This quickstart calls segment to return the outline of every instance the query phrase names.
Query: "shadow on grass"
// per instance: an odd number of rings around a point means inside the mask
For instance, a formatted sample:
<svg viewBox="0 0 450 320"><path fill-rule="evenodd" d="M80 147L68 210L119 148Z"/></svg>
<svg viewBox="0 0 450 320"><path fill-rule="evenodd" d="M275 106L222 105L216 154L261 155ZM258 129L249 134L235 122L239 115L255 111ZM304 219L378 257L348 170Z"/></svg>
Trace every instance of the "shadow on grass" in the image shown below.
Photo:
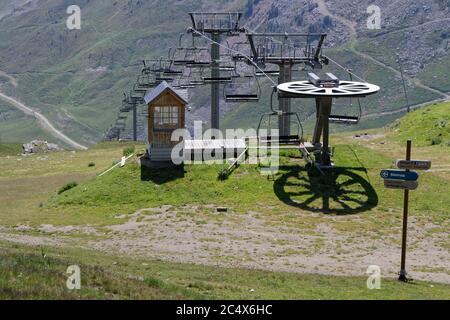
<svg viewBox="0 0 450 320"><path fill-rule="evenodd" d="M154 183L160 185L172 181L179 179L184 177L185 173L184 166L179 164L178 166L172 165L173 166L160 167L156 167L150 168L145 166L141 166L141 181L150 181Z"/></svg>
<svg viewBox="0 0 450 320"><path fill-rule="evenodd" d="M328 213L341 215L354 214L369 210L378 205L378 197L375 190L368 181L356 172L359 171L367 173L367 169L360 167L349 168L343 167L337 167L325 171L325 175L321 175L315 168L307 169L301 166L283 166L279 169L285 172L274 182L274 192L281 201L289 205L309 211Z"/></svg>

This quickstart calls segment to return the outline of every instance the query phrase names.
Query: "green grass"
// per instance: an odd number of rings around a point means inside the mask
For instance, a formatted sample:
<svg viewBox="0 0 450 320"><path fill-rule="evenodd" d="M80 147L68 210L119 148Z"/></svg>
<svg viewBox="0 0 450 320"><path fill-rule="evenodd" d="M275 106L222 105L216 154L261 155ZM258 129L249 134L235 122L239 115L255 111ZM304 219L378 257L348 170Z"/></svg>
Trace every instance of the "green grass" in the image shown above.
<svg viewBox="0 0 450 320"><path fill-rule="evenodd" d="M22 146L21 144L13 143L0 143L0 157L7 156L11 156L20 155L22 152Z"/></svg>
<svg viewBox="0 0 450 320"><path fill-rule="evenodd" d="M49 133L41 128L37 120L32 117L26 115L21 111L0 100L0 139L0 143L25 143L35 139L48 140L46 141L57 143L63 147L64 145ZM2 113L6 118L1 117Z"/></svg>
<svg viewBox="0 0 450 320"><path fill-rule="evenodd" d="M303 160L295 157L282 156L279 172L269 179L260 174L260 167L253 165L242 165L225 181L218 180L218 174L223 167L219 165L187 165L175 169L141 170L139 165L131 163L122 168L118 168L101 177L95 177L60 195L53 195L39 210L41 219L50 218L53 224L82 224L87 222L101 225L119 223L118 219L112 219L119 214L130 214L141 208L153 208L165 205L180 207L197 205L202 206L225 206L238 213L245 213L255 209L264 214L271 224L289 223L296 227L313 227L322 221L332 222L333 215L342 215L338 229L350 231L359 228L389 234L401 218L402 192L386 189L379 175L380 169L393 168L393 158L360 145L336 145L335 154L335 163L339 166L323 178L314 171L305 169ZM444 209L450 207L450 185L432 173L422 173L419 191L412 193L411 212L418 220L418 224L430 221L444 225L448 224ZM307 218L303 221L299 221L294 214L300 210L306 212L319 210L325 214L315 218ZM351 214L359 214L364 220L357 224ZM420 195L427 193L427 198Z"/></svg>
<svg viewBox="0 0 450 320"><path fill-rule="evenodd" d="M4 170L0 172L0 200L3 205L0 215L2 226L26 225L36 227L42 224L92 226L99 231L106 230L103 226L121 223L127 220L113 218L120 214L128 214L143 208L153 208L168 204L173 205L179 219L185 214L201 227L208 223L226 221L238 224L242 213L256 212L267 228L283 227L300 234L315 234L319 225L327 224L337 235L354 239L363 236L378 239L382 237L400 239L403 192L384 188L379 173L382 168L393 168L393 160L402 156L404 151L402 131L390 130L378 139L367 141L354 139L352 134L332 135L332 145L336 146L334 157L337 167L325 177L305 168L296 151L282 152L280 171L269 179L261 175L256 165L241 165L225 182L216 179L223 165L188 165L177 169L141 170L137 164L130 162L123 168L117 168L101 177L96 176L122 157L124 148L134 148L138 153L146 146L122 143L102 143L84 152L61 152L40 156L2 158ZM0 297L25 299L32 298L110 298L195 299L199 298L254 299L276 298L297 299L421 299L446 298L448 286L418 282L407 286L392 279L384 279L381 291L368 291L365 286L366 277L340 277L222 268L129 259L128 257L106 256L89 251L45 248L43 259L40 249L4 244L0 251L0 289ZM442 233L449 229L448 209L450 205L450 186L445 173L422 172L418 190L411 192L410 215L416 229L425 227L431 223L436 226L431 232ZM422 146L414 141L413 155L421 158L429 154L434 166L445 165L450 159L450 154L441 146ZM69 292L65 289L66 269L71 264L81 265L85 287L79 292ZM282 251L284 255L307 255L324 245L319 238L311 250L293 249ZM79 185L59 195L56 191L70 181L77 181ZM215 206L224 206L229 209L227 214L215 214ZM80 243L89 239L89 235L75 234ZM420 119L411 124L422 124L420 109L416 116ZM336 248L336 256L346 250L343 246ZM442 241L437 247L446 249L449 245ZM198 206L194 213L182 209ZM32 236L37 230L23 233ZM95 162L96 167L89 167L89 162Z"/></svg>
<svg viewBox="0 0 450 320"><path fill-rule="evenodd" d="M41 223L47 221L57 220L63 223L65 217L57 212L47 215L43 212L41 207L43 203L56 194L59 189L66 184L73 181L81 183L93 178L97 174L101 173L111 167L113 161L119 161L122 156L122 149L130 144L116 142L97 145L87 151L68 151L28 156L2 158L3 169L0 173L0 201L3 205L0 215L1 225L8 225L20 223ZM89 162L94 162L96 167L89 167ZM136 145L137 150L141 149L143 145Z"/></svg>
<svg viewBox="0 0 450 320"><path fill-rule="evenodd" d="M0 299L448 299L450 286L446 285L418 281L413 283L405 284L392 279L382 279L380 290L369 290L366 286L366 277L348 277L263 271L246 269L209 267L197 265L171 263L158 261L138 260L122 257L109 256L85 250L63 249L40 247L31 247L2 242L0 248ZM67 277L66 270L70 265L79 265L81 273L81 291L71 291L66 288Z"/></svg>
<svg viewBox="0 0 450 320"><path fill-rule="evenodd" d="M397 141L403 141L409 139L413 139L416 146L441 145L450 149L450 102L446 102L428 106L412 112L394 123L391 126L395 133Z"/></svg>

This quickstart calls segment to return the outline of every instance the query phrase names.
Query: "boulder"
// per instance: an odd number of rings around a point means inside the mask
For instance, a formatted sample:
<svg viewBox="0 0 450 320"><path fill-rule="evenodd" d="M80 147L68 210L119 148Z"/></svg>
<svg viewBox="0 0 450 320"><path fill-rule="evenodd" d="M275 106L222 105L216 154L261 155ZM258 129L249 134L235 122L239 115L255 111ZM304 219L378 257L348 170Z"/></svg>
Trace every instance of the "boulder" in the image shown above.
<svg viewBox="0 0 450 320"><path fill-rule="evenodd" d="M57 151L61 151L62 149L56 144L46 142L48 141L38 140L34 140L29 143L23 144L23 153L26 154L44 153Z"/></svg>

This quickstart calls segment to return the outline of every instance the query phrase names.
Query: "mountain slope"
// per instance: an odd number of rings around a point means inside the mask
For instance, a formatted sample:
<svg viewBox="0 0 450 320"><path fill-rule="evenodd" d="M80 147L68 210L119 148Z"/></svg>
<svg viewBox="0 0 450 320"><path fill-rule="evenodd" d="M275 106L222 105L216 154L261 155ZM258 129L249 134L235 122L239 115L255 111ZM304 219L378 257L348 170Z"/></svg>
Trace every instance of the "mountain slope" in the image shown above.
<svg viewBox="0 0 450 320"><path fill-rule="evenodd" d="M275 2L267 0L236 0L218 3L214 1L188 1L162 0L144 1L137 0L121 1L75 1L82 9L82 29L69 31L65 26L66 8L74 1L58 0L21 1L1 0L0 18L0 70L17 79L17 88L7 80L0 82L0 91L21 101L46 116L56 128L81 144L89 144L99 140L116 116L123 92L129 90L141 68L141 59L166 56L168 48L176 46L178 34L191 24L187 13L191 11L245 11L244 25L252 30L277 32L284 31L328 32L324 53L369 81L381 86L382 90L378 95L367 98L362 106L364 116L400 110L406 104L396 56L398 52L407 80L408 99L411 105L444 98L450 87L450 80L446 72L450 60L448 52L449 8L448 1L375 1L382 9L382 30L366 30L365 25L368 15L365 10L371 1L345 0L345 5L336 6L330 1L303 0L296 2L282 0ZM259 104L221 104L224 127L255 127L260 115L269 109L266 94ZM209 86L194 90L191 94L193 112L188 116L189 124L194 119L209 119ZM359 127L375 127L387 124L400 113L393 113L374 119L365 117ZM359 111L347 101L340 101L339 110L345 114L352 114ZM297 108L304 120L313 112L312 104L301 101L307 107ZM334 72L344 79L349 76L333 64L325 70ZM269 92L268 81L262 92Z"/></svg>

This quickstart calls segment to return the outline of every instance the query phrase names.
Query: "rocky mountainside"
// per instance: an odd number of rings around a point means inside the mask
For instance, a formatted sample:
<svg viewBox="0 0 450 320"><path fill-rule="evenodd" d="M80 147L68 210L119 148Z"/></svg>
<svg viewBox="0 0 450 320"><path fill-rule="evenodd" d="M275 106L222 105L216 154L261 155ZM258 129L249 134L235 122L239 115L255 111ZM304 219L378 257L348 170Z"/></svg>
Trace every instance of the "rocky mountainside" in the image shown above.
<svg viewBox="0 0 450 320"><path fill-rule="evenodd" d="M122 98L122 92L129 90L141 68L141 59L167 55L167 48L175 45L178 36L190 23L187 13L191 11L243 11L245 27L255 31L287 32L328 32L325 54L366 79L383 87L382 93L368 100L369 104L363 106L365 117L361 126L367 127L384 125L399 116L405 104L400 73L400 64L405 72L410 105L447 97L450 87L450 80L446 71L449 67L450 0L417 0L371 1L341 0L338 5L333 1L317 0L281 1L259 0L198 1L156 0L147 1L139 0L116 1L96 0L0 0L0 91L16 98L43 114L61 131L82 143L92 143L99 140L115 117ZM224 126L254 126L255 118L268 109L266 96L259 104L223 105ZM208 119L208 98L204 93L210 90L206 87L191 92L193 111L189 117ZM81 7L82 30L68 30L66 26L67 7L75 3ZM368 30L366 24L369 15L366 10L371 3L381 8L381 30ZM346 76L336 65L330 65L330 71ZM3 133L3 139L14 140L13 128L8 136ZM301 115L306 119L312 111L306 108ZM0 114L11 112L0 104ZM0 119L12 119L5 116Z"/></svg>

